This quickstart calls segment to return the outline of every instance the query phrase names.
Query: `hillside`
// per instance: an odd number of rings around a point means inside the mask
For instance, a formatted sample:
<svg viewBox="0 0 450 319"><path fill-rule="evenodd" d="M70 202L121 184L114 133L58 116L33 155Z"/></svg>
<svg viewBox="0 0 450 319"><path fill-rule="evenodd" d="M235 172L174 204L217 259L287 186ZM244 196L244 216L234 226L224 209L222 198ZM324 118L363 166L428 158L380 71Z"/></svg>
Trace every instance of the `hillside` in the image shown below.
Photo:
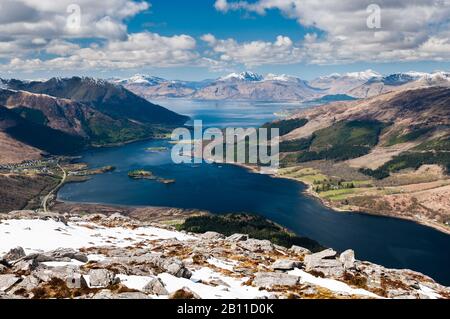
<svg viewBox="0 0 450 319"><path fill-rule="evenodd" d="M283 169L279 172L280 176L292 178L305 182L310 185L310 191L330 205L337 208L403 217L425 223L446 231L450 222L450 202L446 199L449 194L450 150L450 88L433 87L410 90L394 91L364 100L345 102L338 102L301 111L291 119L272 123L271 125L289 129L284 131L280 146ZM291 126L294 120L298 123L295 128ZM426 198L433 198L433 202Z"/></svg>
<svg viewBox="0 0 450 319"><path fill-rule="evenodd" d="M54 78L44 82L28 82L16 80L2 80L3 87L0 91L0 106L2 106L2 117L0 121L2 143L0 163L18 162L28 159L36 159L40 157L40 153L57 154L72 154L86 147L107 145L163 136L173 128L184 124L188 117L177 114L162 107L151 103L139 97L120 86L114 85L105 81L76 77L69 79L58 79Z"/></svg>
<svg viewBox="0 0 450 319"><path fill-rule="evenodd" d="M450 289L438 284L425 275L409 270L388 269L369 262L357 260L353 251L349 250L339 253L329 248L314 254L300 246L282 247L265 240L254 239L244 234L233 234L229 236L214 232L196 234L176 230L171 227L140 221L118 214L108 216L99 214L85 215L48 213L44 214L31 211L17 211L0 215L0 232L2 236L0 247L0 298L30 298L37 299L60 298L95 299L254 299L286 299L316 299L320 298L357 299L401 298L418 299L450 299Z"/></svg>
<svg viewBox="0 0 450 319"><path fill-rule="evenodd" d="M187 117L177 114L162 107L151 103L120 86L112 84L106 81L89 78L71 77L73 78L53 78L47 81L41 82L36 81L26 82L15 80L9 81L8 86L9 89L26 91L34 93L45 94L56 97L70 99L73 101L87 104L97 110L116 119L126 119L149 124L174 125L182 125L187 121Z"/></svg>
<svg viewBox="0 0 450 319"><path fill-rule="evenodd" d="M45 153L60 155L80 151L85 146L85 142L83 138L79 136L69 134L64 132L47 126L43 124L39 124L24 118L12 111L4 107L0 106L0 130L15 140L32 147L47 152ZM29 157L25 154L24 160ZM0 148L3 149L4 145Z"/></svg>

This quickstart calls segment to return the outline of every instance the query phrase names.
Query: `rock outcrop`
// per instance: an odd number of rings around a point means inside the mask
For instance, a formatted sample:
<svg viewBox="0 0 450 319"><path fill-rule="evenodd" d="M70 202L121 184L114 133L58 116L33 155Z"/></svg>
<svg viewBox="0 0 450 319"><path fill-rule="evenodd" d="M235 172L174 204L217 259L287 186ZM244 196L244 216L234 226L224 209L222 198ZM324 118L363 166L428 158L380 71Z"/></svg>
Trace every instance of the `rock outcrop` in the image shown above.
<svg viewBox="0 0 450 319"><path fill-rule="evenodd" d="M193 234L177 231L170 227L136 220L120 215L69 215L43 214L30 212L16 212L10 215L0 215L0 219L9 219L0 223L0 230L14 245L10 247L0 241L0 252L3 256L0 263L0 298L52 298L119 299L171 298L176 299L223 298L336 298L450 298L450 289L438 284L428 277L414 271L389 269L367 262L355 259L355 253L350 249L339 254L330 248L314 254L298 245L287 248L275 245L269 241L253 239L244 234L236 234L226 237L217 233ZM20 230L25 228L29 236L46 231L47 236L36 236L32 244L21 237ZM75 242L71 236L79 236ZM48 247L46 252L41 247Z"/></svg>

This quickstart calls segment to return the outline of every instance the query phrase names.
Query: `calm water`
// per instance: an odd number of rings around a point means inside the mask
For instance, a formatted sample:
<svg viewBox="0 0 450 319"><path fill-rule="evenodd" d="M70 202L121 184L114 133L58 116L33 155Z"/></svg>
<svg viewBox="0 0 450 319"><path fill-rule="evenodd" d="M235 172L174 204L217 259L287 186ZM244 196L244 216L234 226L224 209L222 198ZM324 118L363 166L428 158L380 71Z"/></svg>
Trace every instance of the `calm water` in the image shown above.
<svg viewBox="0 0 450 319"><path fill-rule="evenodd" d="M176 165L172 164L169 152L154 153L146 151L146 147L163 146L171 146L165 141L146 141L115 148L94 150L83 153L81 161L89 163L93 167L112 165L118 169L114 172L96 176L84 183L68 184L59 192L59 199L69 201L144 206L163 206L204 209L216 213L239 212L258 213L289 228L300 235L309 237L318 241L322 244L340 250L351 248L355 250L358 259L369 260L392 268L410 268L427 274L443 284L450 285L450 236L409 221L351 213L337 213L323 206L315 200L303 194L304 186L292 181L251 173L242 168L228 165ZM177 101L165 104L179 112L204 120L206 125L224 126L239 123L251 125L258 125L273 118L273 112L290 106L265 105L260 108L252 104L248 104L224 106L220 104L209 106L199 102L186 103L186 109ZM132 180L127 177L128 170L139 168L147 169L164 178L176 178L176 184L165 185L151 180Z"/></svg>

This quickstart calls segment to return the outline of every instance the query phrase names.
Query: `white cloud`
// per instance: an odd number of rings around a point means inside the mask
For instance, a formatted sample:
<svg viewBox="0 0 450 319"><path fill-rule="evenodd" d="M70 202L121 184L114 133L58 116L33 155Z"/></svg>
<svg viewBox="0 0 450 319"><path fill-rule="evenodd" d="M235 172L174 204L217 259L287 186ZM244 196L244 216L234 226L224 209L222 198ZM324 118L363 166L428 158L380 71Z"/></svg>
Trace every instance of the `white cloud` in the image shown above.
<svg viewBox="0 0 450 319"><path fill-rule="evenodd" d="M300 48L296 47L289 37L279 35L274 42L258 41L253 41L240 43L233 39L228 39L224 40L215 38L212 34L204 34L201 38L212 49L211 58L225 62L243 64L249 67L268 64L289 64L299 62L301 59L302 54Z"/></svg>
<svg viewBox="0 0 450 319"><path fill-rule="evenodd" d="M316 28L326 33L320 36L310 35L303 45L306 61L314 63L334 63L355 61L387 61L407 59L412 60L450 60L450 51L448 50L450 19L450 2L443 0L343 0L339 1L331 0L260 0L252 2L244 1L238 1L216 0L215 6L217 10L225 13L232 10L243 10L263 15L269 10L280 10L286 17L297 20L303 26ZM375 2L381 9L381 29L370 29L367 25L368 12L367 7Z"/></svg>
<svg viewBox="0 0 450 319"><path fill-rule="evenodd" d="M15 36L29 36L31 35L45 37L93 37L118 38L126 36L126 27L124 23L125 19L149 8L149 3L138 0L105 0L101 1L79 0L75 1L71 0L2 0L1 4L3 13L0 18L0 33ZM73 15L80 13L80 28L75 32L67 27L67 22ZM74 3L80 10L75 12L67 9L73 8Z"/></svg>
<svg viewBox="0 0 450 319"><path fill-rule="evenodd" d="M147 66L172 66L193 63L198 60L198 54L195 50L196 42L192 37L185 35L163 36L154 33L146 32L128 34L125 20L149 8L150 3L140 0L105 0L101 1L81 0L74 1L70 0L1 0L2 12L0 16L0 57L9 61L0 66L0 70L65 70L123 68L137 68ZM81 45L79 41L88 39L87 43ZM46 53L47 57L40 54Z"/></svg>
<svg viewBox="0 0 450 319"><path fill-rule="evenodd" d="M196 46L196 41L192 37L185 35L178 35L170 37L162 36L154 33L144 32L129 35L125 41L119 40L115 40L108 42L104 45L92 45L89 47L82 48L70 42L55 40L48 45L46 49L48 53L57 54L59 57L46 60L39 59L15 58L11 60L9 64L0 66L0 70L19 70L23 71L50 70L70 70L93 69L118 69L137 68L150 66L159 67L167 67L197 63L199 56L195 50Z"/></svg>

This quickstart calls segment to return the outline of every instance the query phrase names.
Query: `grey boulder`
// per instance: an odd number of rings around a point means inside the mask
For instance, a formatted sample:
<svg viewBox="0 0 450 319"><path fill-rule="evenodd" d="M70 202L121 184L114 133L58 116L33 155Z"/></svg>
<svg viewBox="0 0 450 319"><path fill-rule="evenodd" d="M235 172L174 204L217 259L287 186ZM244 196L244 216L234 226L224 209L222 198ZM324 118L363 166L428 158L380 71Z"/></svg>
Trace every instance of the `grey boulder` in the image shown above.
<svg viewBox="0 0 450 319"><path fill-rule="evenodd" d="M12 274L3 274L5 275L0 275L0 292L5 292L22 279L20 277L16 277L16 275Z"/></svg>
<svg viewBox="0 0 450 319"><path fill-rule="evenodd" d="M148 284L143 287L142 291L149 294L163 295L167 295L169 294L165 287L164 283L158 278L153 278Z"/></svg>
<svg viewBox="0 0 450 319"><path fill-rule="evenodd" d="M345 251L339 256L339 259L343 265L344 269L350 269L354 267L355 261L355 254L353 250L350 249Z"/></svg>
<svg viewBox="0 0 450 319"><path fill-rule="evenodd" d="M5 261L10 262L15 261L25 256L26 255L24 249L21 247L15 247L17 248L13 248L7 253L2 257Z"/></svg>
<svg viewBox="0 0 450 319"><path fill-rule="evenodd" d="M23 258L27 260L34 259L39 262L65 261L69 262L73 259L77 260L81 262L87 262L88 260L86 254L80 252L70 248L60 248L49 252L41 253L37 253L28 255Z"/></svg>
<svg viewBox="0 0 450 319"><path fill-rule="evenodd" d="M226 237L222 234L216 232L210 231L209 231L202 234L200 235L202 239L212 240L223 239Z"/></svg>
<svg viewBox="0 0 450 319"><path fill-rule="evenodd" d="M279 259L272 264L271 267L274 270L283 270L281 271L294 270L292 269L297 268L301 267L301 263L297 261L290 260L284 259Z"/></svg>
<svg viewBox="0 0 450 319"><path fill-rule="evenodd" d="M300 279L298 276L290 275L285 273L267 272L260 272L256 274L253 283L255 286L265 288L272 288L278 286L295 286L299 284Z"/></svg>
<svg viewBox="0 0 450 319"><path fill-rule="evenodd" d="M311 254L311 251L309 249L302 247L294 245L293 244L289 250L291 252L300 255L304 255Z"/></svg>
<svg viewBox="0 0 450 319"><path fill-rule="evenodd" d="M248 239L249 240L238 242L238 246L244 249L248 250L252 252L269 252L274 250L275 248L273 244L268 240Z"/></svg>
<svg viewBox="0 0 450 319"><path fill-rule="evenodd" d="M108 270L104 269L92 269L89 273L89 283L91 288L106 288L119 282L120 282L120 279L116 277L114 273Z"/></svg>

